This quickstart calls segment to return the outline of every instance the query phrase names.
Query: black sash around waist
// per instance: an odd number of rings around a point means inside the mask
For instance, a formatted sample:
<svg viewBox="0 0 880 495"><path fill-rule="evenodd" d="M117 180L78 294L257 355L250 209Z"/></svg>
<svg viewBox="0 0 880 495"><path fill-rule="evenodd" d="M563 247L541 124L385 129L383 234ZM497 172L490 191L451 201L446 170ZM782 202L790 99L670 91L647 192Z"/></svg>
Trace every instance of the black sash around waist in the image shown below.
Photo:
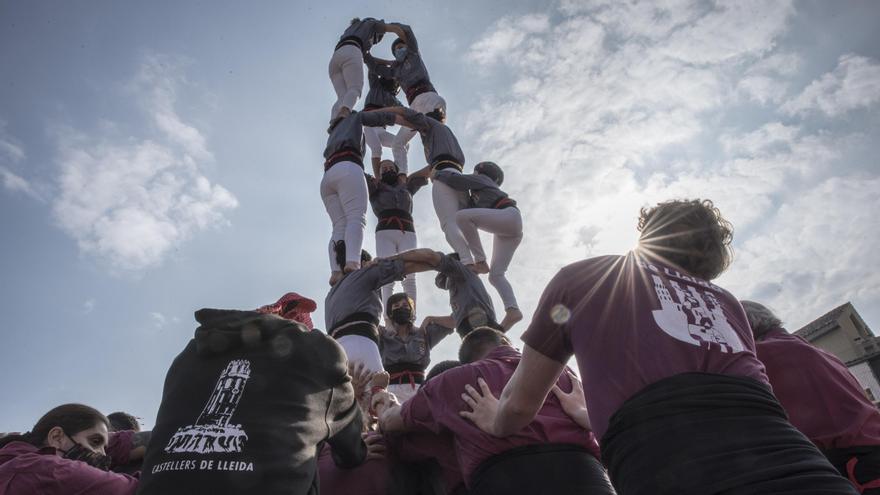
<svg viewBox="0 0 880 495"><path fill-rule="evenodd" d="M872 445L868 446L856 446L822 451L834 467L864 494L871 494L880 493L880 446Z"/></svg>
<svg viewBox="0 0 880 495"><path fill-rule="evenodd" d="M334 51L342 47L347 45L351 45L356 47L363 52L364 51L361 43L360 39L355 36L350 36L342 39L338 42L334 49Z"/></svg>
<svg viewBox="0 0 880 495"><path fill-rule="evenodd" d="M428 81L421 81L412 85L408 88L404 89L408 104L411 105L414 99L421 94L428 92L436 92L436 91L432 84Z"/></svg>
<svg viewBox="0 0 880 495"><path fill-rule="evenodd" d="M743 495L778 493L819 494L855 494L852 485L838 473L812 443L789 423L785 412L768 387L752 378L709 373L683 373L661 380L646 387L625 402L610 419L608 429L600 441L603 462L620 495L698 495L724 493Z"/></svg>
<svg viewBox="0 0 880 495"><path fill-rule="evenodd" d="M573 494L614 495L614 491L601 464L592 452L579 445L559 443L549 443L520 446L490 457L481 463L471 475L471 494L490 494L549 493L562 495Z"/></svg>
<svg viewBox="0 0 880 495"><path fill-rule="evenodd" d="M415 232L414 228L413 217L409 212L401 209L388 209L382 211L378 216L378 222L376 228L376 232L387 230L397 230L409 232Z"/></svg>
<svg viewBox="0 0 880 495"><path fill-rule="evenodd" d="M375 316L365 312L359 312L351 315L338 322L333 328L328 331L329 335L337 340L342 337L348 335L358 335L370 339L378 345L379 340L378 327L378 320Z"/></svg>
<svg viewBox="0 0 880 495"><path fill-rule="evenodd" d="M449 155L440 155L434 158L431 164L434 171L438 171L452 168L458 170L459 172L463 171L463 165L459 163L455 158Z"/></svg>
<svg viewBox="0 0 880 495"><path fill-rule="evenodd" d="M342 150L332 154L325 162L324 167L325 173L336 164L343 161L348 161L357 164L363 169L362 153L352 150Z"/></svg>

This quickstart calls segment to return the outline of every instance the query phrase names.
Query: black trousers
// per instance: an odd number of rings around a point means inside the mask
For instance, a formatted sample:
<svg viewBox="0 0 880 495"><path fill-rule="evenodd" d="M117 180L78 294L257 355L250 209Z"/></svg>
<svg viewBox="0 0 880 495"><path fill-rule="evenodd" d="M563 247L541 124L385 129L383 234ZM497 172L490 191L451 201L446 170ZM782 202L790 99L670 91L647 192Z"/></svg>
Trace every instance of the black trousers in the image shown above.
<svg viewBox="0 0 880 495"><path fill-rule="evenodd" d="M830 461L840 473L852 482L863 495L880 495L880 446L860 446L841 449L828 450L824 452Z"/></svg>
<svg viewBox="0 0 880 495"><path fill-rule="evenodd" d="M519 447L495 456L482 463L472 476L470 495L566 495L570 494L589 495L614 495L614 491L601 464L590 452L580 446L564 444L546 444Z"/></svg>
<svg viewBox="0 0 880 495"><path fill-rule="evenodd" d="M705 373L685 373L668 378L647 387L625 402L611 418L608 430L602 438L602 456L612 481L621 495L765 495L826 495L857 494L851 483L840 475L816 447L788 422L785 412L767 387L752 379Z"/></svg>

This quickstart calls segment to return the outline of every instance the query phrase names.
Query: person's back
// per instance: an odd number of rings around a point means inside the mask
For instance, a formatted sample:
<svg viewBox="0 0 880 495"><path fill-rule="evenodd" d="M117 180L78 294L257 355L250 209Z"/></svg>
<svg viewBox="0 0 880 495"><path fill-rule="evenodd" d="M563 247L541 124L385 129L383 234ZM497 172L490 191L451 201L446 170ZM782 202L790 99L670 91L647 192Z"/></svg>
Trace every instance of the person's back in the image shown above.
<svg viewBox="0 0 880 495"><path fill-rule="evenodd" d="M347 372L344 353L338 344L324 334L275 316L249 311L202 309L195 314L200 325L194 338L174 361L166 378L162 401L146 456L138 493L152 495L203 493L222 494L252 493L269 494L297 494L316 493L316 447L324 439L330 442L337 463L347 466L356 465L364 460L366 449L360 437L362 422Z"/></svg>
<svg viewBox="0 0 880 495"><path fill-rule="evenodd" d="M782 326L782 321L764 305L751 301L743 301L756 342L757 355L764 365L775 395L785 409L792 424L820 449L837 469L855 485L867 490L860 493L880 493L880 411L865 395L860 385L843 362L831 354L813 346L800 337L788 333Z"/></svg>
<svg viewBox="0 0 880 495"><path fill-rule="evenodd" d="M592 432L581 426L564 411L559 399L550 394L532 422L511 436L500 438L485 433L459 413L468 406L460 393L465 384L475 383L481 377L495 396L499 394L514 372L521 359L519 352L508 344L499 331L483 328L469 335L462 347L463 351L477 339L491 338L504 339L504 344L492 343L484 357L475 362L448 370L429 381L415 396L400 407L400 416L408 431L451 435L464 480L473 493L534 493L535 489L550 490L554 493L613 493L598 460L598 446ZM562 375L557 383L560 388L570 390L574 384L568 375Z"/></svg>

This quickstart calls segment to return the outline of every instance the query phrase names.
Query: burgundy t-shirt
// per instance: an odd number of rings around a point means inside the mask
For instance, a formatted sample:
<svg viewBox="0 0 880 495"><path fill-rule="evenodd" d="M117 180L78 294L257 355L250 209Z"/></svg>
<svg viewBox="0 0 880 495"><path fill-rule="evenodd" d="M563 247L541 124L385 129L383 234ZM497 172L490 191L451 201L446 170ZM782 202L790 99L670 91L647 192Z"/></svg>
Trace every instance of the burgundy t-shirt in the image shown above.
<svg viewBox="0 0 880 495"><path fill-rule="evenodd" d="M387 459L371 459L354 468L346 469L337 467L332 458L331 449L329 445L325 443L320 450L318 458L318 472L321 494L336 495L360 494L365 495L387 495L390 471Z"/></svg>
<svg viewBox="0 0 880 495"><path fill-rule="evenodd" d="M532 422L513 435L503 438L497 438L482 431L469 420L462 417L458 412L470 409L461 398L466 383L477 387L477 378L482 377L497 398L514 372L522 356L517 350L508 346L500 346L489 353L484 360L451 369L433 378L418 390L416 395L401 406L401 415L404 423L410 430L452 435L454 448L465 482L469 486L472 474L479 464L493 456L514 448L526 445L552 443L561 443L578 445L588 449L598 458L598 445L592 433L582 428L566 415L555 395L550 394ZM563 372L557 383L563 391L570 391L572 386L569 376Z"/></svg>
<svg viewBox="0 0 880 495"><path fill-rule="evenodd" d="M521 338L525 343L542 354L561 363L576 355L592 427L600 440L608 427L609 419L624 402L648 385L671 376L688 372L704 372L749 377L766 384L768 380L754 352L754 342L744 311L736 298L722 288L631 252L625 256L605 256L588 259L564 267L546 287L529 327Z"/></svg>
<svg viewBox="0 0 880 495"><path fill-rule="evenodd" d="M764 363L774 393L788 413L791 423L821 449L825 450L858 446L880 446L880 411L868 400L859 384L841 361L834 356L811 345L802 339L780 328L769 332L756 342L758 358Z"/></svg>

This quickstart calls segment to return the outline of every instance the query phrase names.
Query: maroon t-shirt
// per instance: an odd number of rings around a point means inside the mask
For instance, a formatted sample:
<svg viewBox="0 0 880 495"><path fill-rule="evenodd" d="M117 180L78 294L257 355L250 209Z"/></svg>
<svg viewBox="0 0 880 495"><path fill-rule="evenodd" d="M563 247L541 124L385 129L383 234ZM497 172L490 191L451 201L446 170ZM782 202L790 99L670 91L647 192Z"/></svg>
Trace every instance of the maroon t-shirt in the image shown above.
<svg viewBox="0 0 880 495"><path fill-rule="evenodd" d="M880 411L868 400L859 384L841 361L834 356L811 345L799 337L790 334L783 329L776 329L769 332L756 342L758 358L764 363L774 393L788 413L790 422L822 450L860 446L880 446Z"/></svg>
<svg viewBox="0 0 880 495"><path fill-rule="evenodd" d="M578 445L588 449L598 458L598 445L592 433L582 428L566 415L555 395L550 394L532 422L513 435L503 438L497 438L482 431L469 420L460 416L460 412L469 408L461 398L466 383L477 387L477 378L482 377L496 396L500 394L514 372L521 358L520 352L509 346L499 346L488 354L484 360L451 369L435 377L420 388L416 395L401 406L401 414L404 424L412 431L430 432L436 434L451 434L456 455L466 484L470 484L472 474L479 464L493 456L514 448L526 445L552 443L561 443ZM557 383L563 391L570 391L572 386L569 376L563 373Z"/></svg>
<svg viewBox="0 0 880 495"><path fill-rule="evenodd" d="M546 287L529 327L521 338L525 343L545 356L564 364L573 354L577 358L592 427L600 440L607 429L609 420L622 403L648 385L671 376L688 372L704 372L749 377L766 384L768 380L754 352L754 342L744 311L736 298L717 285L685 274L674 268L644 259L634 251L625 256L606 256L588 259L564 267Z"/></svg>
<svg viewBox="0 0 880 495"><path fill-rule="evenodd" d="M362 464L353 468L345 469L337 467L332 458L330 446L325 443L319 453L318 460L318 474L320 482L320 493L330 495L346 495L355 493L365 495L387 495L390 471L387 459L373 459L367 460Z"/></svg>

